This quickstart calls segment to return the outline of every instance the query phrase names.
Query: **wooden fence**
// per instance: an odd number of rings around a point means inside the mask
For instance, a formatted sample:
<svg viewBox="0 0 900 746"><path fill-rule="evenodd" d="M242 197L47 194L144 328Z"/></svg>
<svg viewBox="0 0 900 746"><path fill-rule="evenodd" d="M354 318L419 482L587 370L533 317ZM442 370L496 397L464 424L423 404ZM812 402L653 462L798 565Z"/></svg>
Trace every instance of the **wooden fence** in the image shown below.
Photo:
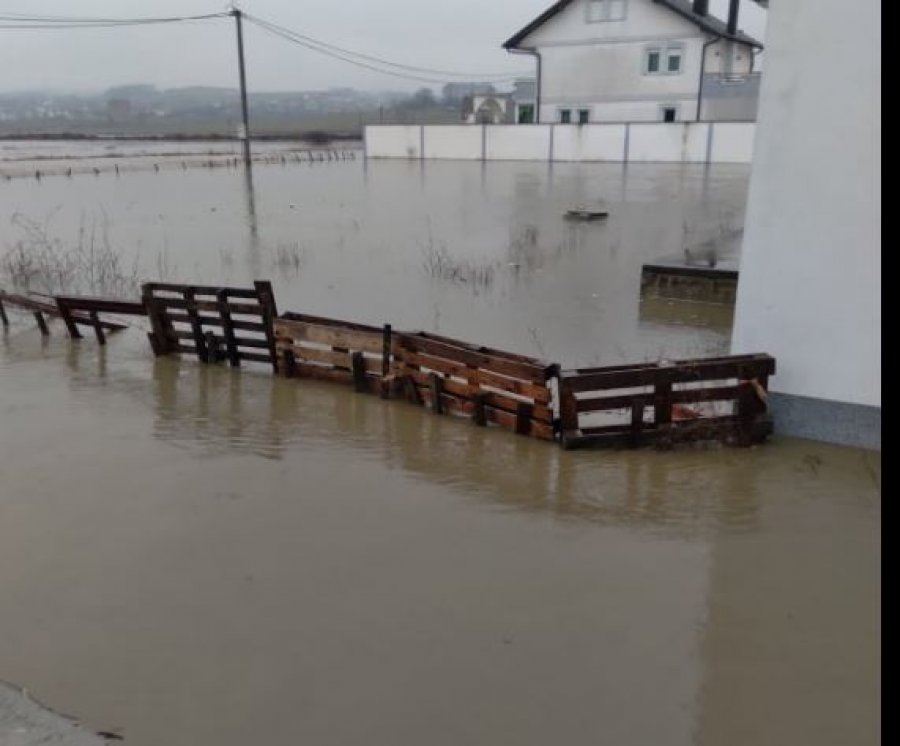
<svg viewBox="0 0 900 746"><path fill-rule="evenodd" d="M163 283L148 283L143 286L142 297L152 328L149 337L155 355L163 355L175 352L195 354L201 362L217 362L225 360L237 368L243 360L270 363L277 371L274 329L273 325L278 312L270 282L258 281L249 289Z"/></svg>
<svg viewBox="0 0 900 746"><path fill-rule="evenodd" d="M72 338L82 338L77 325L87 325L93 327L99 344L105 344L105 332L114 332L124 330L127 326L121 323L100 318L99 314L110 312L131 315L144 313L142 304L136 302L84 296L51 296L34 293L24 294L13 294L0 291L0 320L5 328L9 325L4 303L31 311L43 336L49 336L50 332L46 320L46 316L62 318Z"/></svg>
<svg viewBox="0 0 900 746"><path fill-rule="evenodd" d="M742 445L762 442L773 430L767 411L768 378L775 373L775 359L761 354L569 370L532 358L424 332L396 332L391 325L375 326L289 312L279 316L270 282L257 281L252 289L159 283L144 284L141 301L65 296L38 298L0 293L0 318L7 324L3 301L34 311L43 333L48 333L43 314L59 315L74 338L80 337L78 325L92 325L100 344L105 342L104 332L124 328L120 323L101 319L99 313L148 315L152 331L148 335L155 354L188 353L205 363L227 362L238 367L242 361L266 363L283 376L317 379L352 385L357 392L403 399L430 408L433 413L463 416L480 426L497 425L521 434L559 443L564 447L669 445L690 440L715 440Z"/></svg>
<svg viewBox="0 0 900 746"><path fill-rule="evenodd" d="M556 429L551 397L551 381L558 377L558 366L547 365L535 359L485 347L478 347L461 341L422 332L397 334L394 347L395 375L407 399L420 404L426 404L436 413L447 413L469 417L478 425L497 424L515 432L553 441Z"/></svg>
<svg viewBox="0 0 900 746"><path fill-rule="evenodd" d="M307 377L353 385L357 392L379 393L385 396L389 395L390 376L393 364L391 326L377 327L294 313L285 313L274 321L278 371L288 377Z"/></svg>
<svg viewBox="0 0 900 746"><path fill-rule="evenodd" d="M718 439L745 445L763 440L772 432L772 421L766 414L768 379L775 371L775 360L768 355L757 354L661 363L571 370L563 371L560 384L561 442L565 448L574 448L589 445L622 445L636 447L649 443L665 446L677 441Z"/></svg>

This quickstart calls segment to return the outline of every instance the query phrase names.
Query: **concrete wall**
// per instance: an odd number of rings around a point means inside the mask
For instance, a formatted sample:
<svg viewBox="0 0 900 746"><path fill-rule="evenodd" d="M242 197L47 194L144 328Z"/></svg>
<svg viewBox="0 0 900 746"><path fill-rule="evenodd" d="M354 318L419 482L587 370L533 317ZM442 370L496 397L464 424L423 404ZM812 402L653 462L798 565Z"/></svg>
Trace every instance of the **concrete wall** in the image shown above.
<svg viewBox="0 0 900 746"><path fill-rule="evenodd" d="M553 126L553 157L555 161L623 161L625 157L626 135L626 127L622 125L590 125L586 126Z"/></svg>
<svg viewBox="0 0 900 746"><path fill-rule="evenodd" d="M484 156L486 160L548 160L550 152L551 127L542 125L511 125L513 126L485 127L485 151Z"/></svg>
<svg viewBox="0 0 900 746"><path fill-rule="evenodd" d="M765 350L777 356L779 368L772 390L791 396L876 410L880 424L881 390L881 241L880 14L879 3L846 4L837 0L795 0L773 4L769 21L766 73L762 82L758 129L745 230L733 351ZM824 440L837 414L823 414L820 406L818 417Z"/></svg>
<svg viewBox="0 0 900 746"><path fill-rule="evenodd" d="M709 125L705 124L668 126L651 124L634 124L630 126L629 149L629 160L648 162L658 161L673 162L702 162L706 160L709 131Z"/></svg>
<svg viewBox="0 0 900 746"><path fill-rule="evenodd" d="M364 136L366 152L377 153L381 157L418 159L424 157L421 148L422 126L404 126L397 126L373 127L369 126L365 127Z"/></svg>
<svg viewBox="0 0 900 746"><path fill-rule="evenodd" d="M368 126L365 132L366 157L374 158L436 159L477 160L656 162L707 162L750 163L753 152L754 123L681 123L673 124L651 123L570 125L500 125L483 127L474 125L408 126Z"/></svg>
<svg viewBox="0 0 900 746"><path fill-rule="evenodd" d="M753 159L756 124L751 123L714 124L711 138L710 157L710 162L727 163L751 163Z"/></svg>
<svg viewBox="0 0 900 746"><path fill-rule="evenodd" d="M470 159L481 159L482 147L482 127L465 127L453 125L444 126L436 125L427 127L427 135L423 138L424 144L424 158L429 159L439 158L463 160Z"/></svg>

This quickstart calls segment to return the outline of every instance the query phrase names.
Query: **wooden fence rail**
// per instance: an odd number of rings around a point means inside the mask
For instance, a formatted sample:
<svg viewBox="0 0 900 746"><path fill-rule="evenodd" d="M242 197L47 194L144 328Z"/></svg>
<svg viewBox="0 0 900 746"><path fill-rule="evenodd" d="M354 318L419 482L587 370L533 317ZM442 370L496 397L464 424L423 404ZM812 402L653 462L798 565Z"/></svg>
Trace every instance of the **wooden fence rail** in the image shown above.
<svg viewBox="0 0 900 746"><path fill-rule="evenodd" d="M391 325L377 327L294 313L285 313L274 321L278 370L287 377L306 377L354 385L356 392L378 393L388 397L393 362Z"/></svg>
<svg viewBox="0 0 900 746"><path fill-rule="evenodd" d="M476 423L483 426L490 422L516 432L548 440L554 440L556 420L551 400L550 381L558 376L558 368L534 359L423 332L397 334L394 347L395 376L403 386L403 394L412 402L428 405L435 413L448 413L469 417Z"/></svg>
<svg viewBox="0 0 900 746"><path fill-rule="evenodd" d="M768 355L757 354L660 363L562 371L560 384L561 442L566 449L592 445L624 445L636 447L650 443L666 446L678 441L717 439L747 445L764 440L772 431L772 423L766 412L768 379L775 371L775 360Z"/></svg>
<svg viewBox="0 0 900 746"><path fill-rule="evenodd" d="M14 294L0 291L0 322L5 326L10 325L3 303L31 311L43 336L49 336L50 332L45 316L62 318L72 338L82 338L77 325L86 325L92 327L100 344L105 344L105 332L117 332L128 327L124 324L100 318L99 313L112 313L128 315L144 315L143 304L133 301L85 296L51 296L34 293L24 294Z"/></svg>
<svg viewBox="0 0 900 746"><path fill-rule="evenodd" d="M768 378L775 373L775 359L763 354L563 370L559 365L430 333L395 331L391 325L375 326L290 312L279 315L270 282L256 281L253 289L164 283L145 283L140 301L73 296L39 297L0 293L0 320L7 324L3 301L33 311L44 334L48 333L43 314L62 316L72 337L80 338L79 325L92 325L99 343L105 343L104 332L125 328L122 324L99 318L100 313L148 315L152 331L148 335L155 354L188 353L205 363L227 362L238 367L243 361L266 363L285 377L305 377L352 385L357 392L399 398L430 408L433 413L467 417L479 426L498 425L516 433L560 443L563 447L668 445L689 440L716 440L743 445L761 442L773 431L767 411Z"/></svg>
<svg viewBox="0 0 900 746"><path fill-rule="evenodd" d="M274 326L277 310L270 282L257 281L252 289L158 283L144 284L142 291L142 300L151 324L150 342L156 356L177 352L195 354L201 362L217 362L225 360L237 368L243 360L270 363L277 371Z"/></svg>

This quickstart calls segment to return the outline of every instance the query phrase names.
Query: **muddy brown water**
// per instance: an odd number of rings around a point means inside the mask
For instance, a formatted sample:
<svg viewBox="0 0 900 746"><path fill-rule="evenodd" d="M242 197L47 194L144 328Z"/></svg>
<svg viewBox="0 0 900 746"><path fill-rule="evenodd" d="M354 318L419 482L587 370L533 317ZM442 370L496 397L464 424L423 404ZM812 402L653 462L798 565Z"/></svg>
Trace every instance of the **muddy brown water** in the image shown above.
<svg viewBox="0 0 900 746"><path fill-rule="evenodd" d="M139 328L113 336L105 350L89 339L72 344L57 322L43 341L28 316L12 312L13 326L0 340L0 678L25 686L42 701L99 729L121 732L132 746L347 744L876 744L880 736L880 455L777 437L764 448L576 453L326 384L274 379L263 366L237 371L174 359L154 360ZM551 247L571 234L551 220L563 203L615 180L607 167L553 172L515 164L496 172L454 163L422 175L417 164L342 165L322 174L320 190L304 192L303 219L289 217L299 170L273 168L256 182L260 243L250 243L245 214L213 220L196 203L239 205L241 184L207 175L130 175L134 183L100 177L83 193L46 179L39 188L0 183L3 210L47 208L60 199L60 234L89 204L104 204L117 237L139 236L148 253L166 235L189 279L242 280L256 275L277 243L301 234L309 247L305 272L273 275L282 308L431 328L535 354L535 336L553 354L608 359L666 351L715 350L727 344L728 329L695 307L643 311L634 294L650 238L666 240L689 207L671 193L701 194L703 172L656 167L652 177L628 174L636 220L582 230L555 255ZM535 249L518 254L528 277L503 274L482 291L424 276L408 244L440 235L459 256L507 258L510 227L542 217ZM746 173L717 173L713 193L737 201L745 191ZM229 245L236 254L229 269L218 253ZM429 223L415 209L432 204Z"/></svg>

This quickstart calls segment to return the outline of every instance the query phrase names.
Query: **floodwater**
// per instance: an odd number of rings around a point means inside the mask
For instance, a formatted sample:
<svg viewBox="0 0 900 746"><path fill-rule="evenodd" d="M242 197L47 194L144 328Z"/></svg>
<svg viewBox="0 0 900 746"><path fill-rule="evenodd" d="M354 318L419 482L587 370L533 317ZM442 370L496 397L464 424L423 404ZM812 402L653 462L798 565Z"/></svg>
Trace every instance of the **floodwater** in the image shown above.
<svg viewBox="0 0 900 746"><path fill-rule="evenodd" d="M575 366L608 364L728 352L732 308L708 304L640 303L641 264L680 252L686 243L704 243L742 226L749 171L743 166L567 164L347 161L258 165L253 169L252 192L241 168L197 168L0 181L0 222L6 247L30 240L22 226L26 220L64 248L83 244L85 232L110 245L140 278L185 282L245 284L254 279L272 279L281 309L401 328L428 330ZM572 206L603 204L611 213L603 223L571 223L562 216ZM733 238L720 247L724 254L734 251ZM96 294L105 288L84 288Z"/></svg>
<svg viewBox="0 0 900 746"><path fill-rule="evenodd" d="M140 328L110 336L108 347L68 340L58 322L43 340L28 315L14 312L0 341L0 676L96 729L121 733L129 746L378 745L390 746L655 744L719 746L877 744L880 713L880 455L783 438L753 449L702 448L667 452L576 452L326 384L273 378L263 366L237 371L174 358L154 360ZM703 199L735 208L746 191L745 169L553 167L525 164L352 163L255 169L256 236L251 235L242 176L228 170L0 183L2 213L51 211L54 235L67 236L82 214L103 207L116 245L135 245L144 260L166 244L179 279L237 282L271 275L281 308L434 329L488 344L584 363L727 349L728 328L720 312L663 303L644 311L637 296L640 261L675 252L685 214L702 214ZM415 245L432 235L454 257L496 263L492 282L470 282L425 273ZM568 202L600 197L614 205L608 225L566 225L556 219ZM279 243L296 241L304 250L298 270L277 261ZM523 226L535 226L538 238L515 243Z"/></svg>

